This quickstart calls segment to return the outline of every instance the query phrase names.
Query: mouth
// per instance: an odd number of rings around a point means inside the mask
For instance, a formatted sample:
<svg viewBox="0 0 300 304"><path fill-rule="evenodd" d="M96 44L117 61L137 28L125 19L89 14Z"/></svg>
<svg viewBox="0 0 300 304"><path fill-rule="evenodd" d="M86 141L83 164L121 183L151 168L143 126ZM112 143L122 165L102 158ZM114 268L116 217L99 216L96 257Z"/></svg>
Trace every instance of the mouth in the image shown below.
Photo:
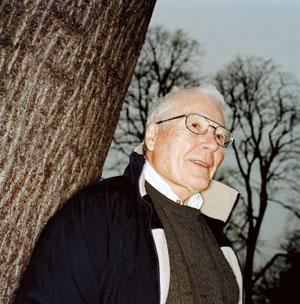
<svg viewBox="0 0 300 304"><path fill-rule="evenodd" d="M207 163L203 161L199 160L191 160L193 163L202 167L209 169L210 167L211 166Z"/></svg>

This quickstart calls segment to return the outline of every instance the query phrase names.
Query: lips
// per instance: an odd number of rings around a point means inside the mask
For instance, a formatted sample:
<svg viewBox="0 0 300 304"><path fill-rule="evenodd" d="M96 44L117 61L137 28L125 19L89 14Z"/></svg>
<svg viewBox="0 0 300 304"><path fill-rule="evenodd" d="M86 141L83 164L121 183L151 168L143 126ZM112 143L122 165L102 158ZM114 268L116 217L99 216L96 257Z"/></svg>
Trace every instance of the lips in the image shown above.
<svg viewBox="0 0 300 304"><path fill-rule="evenodd" d="M199 165L208 169L210 168L208 167L212 166L208 163L200 160L193 160L191 161L197 165Z"/></svg>

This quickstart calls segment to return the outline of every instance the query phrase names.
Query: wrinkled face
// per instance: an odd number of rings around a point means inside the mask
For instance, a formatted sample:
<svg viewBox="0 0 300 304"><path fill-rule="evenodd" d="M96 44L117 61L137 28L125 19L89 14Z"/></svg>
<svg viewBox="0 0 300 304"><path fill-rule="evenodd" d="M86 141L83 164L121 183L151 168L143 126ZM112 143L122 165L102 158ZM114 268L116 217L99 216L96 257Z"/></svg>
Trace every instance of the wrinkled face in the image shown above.
<svg viewBox="0 0 300 304"><path fill-rule="evenodd" d="M147 149L146 158L155 169L165 180L171 187L174 192L184 201L194 194L207 188L217 169L224 157L224 149L217 145L214 136L214 128L209 127L206 133L202 135L195 134L189 131L185 126L185 117L169 121L158 125L154 123L149 125L146 131L145 142ZM222 112L211 98L200 94L196 92L179 93L173 98L174 106L165 118L169 118L184 114L195 113L203 115L224 126L224 118Z"/></svg>

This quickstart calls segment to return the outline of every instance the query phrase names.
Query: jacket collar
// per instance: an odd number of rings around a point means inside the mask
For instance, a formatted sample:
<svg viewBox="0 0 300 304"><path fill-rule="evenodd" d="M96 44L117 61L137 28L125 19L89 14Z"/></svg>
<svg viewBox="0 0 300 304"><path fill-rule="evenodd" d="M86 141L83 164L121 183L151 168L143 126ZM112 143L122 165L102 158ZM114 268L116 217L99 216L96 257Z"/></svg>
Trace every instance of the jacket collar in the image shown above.
<svg viewBox="0 0 300 304"><path fill-rule="evenodd" d="M225 223L228 221L238 199L239 195L238 191L235 189L215 180L212 180L208 188L201 193L203 200L203 204L200 210L200 212L208 216L222 221ZM136 152L133 152L130 157L130 161L129 164L125 170L124 175L129 178L134 189L136 193L140 193L142 196L146 193L144 189L144 177L142 174L143 167L145 162L144 156Z"/></svg>
<svg viewBox="0 0 300 304"><path fill-rule="evenodd" d="M136 192L137 193L139 193L139 179L142 172L142 171L145 161L144 155L133 152L130 156L129 163L124 172L124 176L128 177L130 181L132 186Z"/></svg>
<svg viewBox="0 0 300 304"><path fill-rule="evenodd" d="M238 200L239 196L239 192L235 189L215 180L211 180L209 187L205 190L201 192L203 200L203 204L200 210L202 213L208 216L222 221L226 224L230 218L232 212Z"/></svg>

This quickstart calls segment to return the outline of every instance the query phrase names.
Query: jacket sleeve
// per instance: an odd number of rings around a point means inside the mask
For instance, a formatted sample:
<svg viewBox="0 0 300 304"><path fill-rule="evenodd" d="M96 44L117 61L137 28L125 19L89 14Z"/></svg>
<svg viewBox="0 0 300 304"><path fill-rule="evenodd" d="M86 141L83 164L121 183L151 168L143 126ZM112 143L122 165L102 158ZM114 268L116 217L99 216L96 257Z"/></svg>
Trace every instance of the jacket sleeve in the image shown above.
<svg viewBox="0 0 300 304"><path fill-rule="evenodd" d="M80 191L63 206L49 221L42 232L35 247L28 266L22 278L13 303L17 304L36 303L50 304L67 303L98 303L99 299L99 288L101 279L107 263L109 251L109 232L110 228L108 206L109 201L96 184Z"/></svg>

